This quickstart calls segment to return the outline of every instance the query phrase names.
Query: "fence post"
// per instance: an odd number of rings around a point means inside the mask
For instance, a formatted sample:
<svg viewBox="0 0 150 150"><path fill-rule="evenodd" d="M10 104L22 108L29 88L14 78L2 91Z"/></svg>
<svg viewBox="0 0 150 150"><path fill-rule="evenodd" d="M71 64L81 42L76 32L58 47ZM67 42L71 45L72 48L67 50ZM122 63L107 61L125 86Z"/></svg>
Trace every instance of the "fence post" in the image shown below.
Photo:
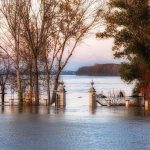
<svg viewBox="0 0 150 150"><path fill-rule="evenodd" d="M91 83L91 87L88 92L89 94L89 105L91 108L95 108L96 106L96 91L94 87L94 82L92 81Z"/></svg>

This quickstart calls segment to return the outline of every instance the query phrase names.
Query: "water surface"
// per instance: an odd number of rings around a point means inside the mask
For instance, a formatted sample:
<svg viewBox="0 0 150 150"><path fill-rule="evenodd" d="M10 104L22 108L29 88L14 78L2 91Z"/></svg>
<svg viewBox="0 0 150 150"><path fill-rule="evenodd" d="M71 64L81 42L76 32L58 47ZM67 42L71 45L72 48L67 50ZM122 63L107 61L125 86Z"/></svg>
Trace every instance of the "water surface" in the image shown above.
<svg viewBox="0 0 150 150"><path fill-rule="evenodd" d="M137 108L114 107L97 107L97 109L93 110L88 106L88 92L87 92L90 87L90 83L92 79L94 79L97 92L103 90L107 91L112 89L117 90L121 89L126 91L126 95L130 95L131 90L134 85L127 85L122 82L118 77L88 77L64 76L63 78L66 85L67 93L67 105L65 109L57 109L53 107L49 108L44 106L36 107L29 107L19 108L18 106L10 107L12 106L1 107L0 112L0 150L150 150L150 111L145 111L144 108L136 107Z"/></svg>

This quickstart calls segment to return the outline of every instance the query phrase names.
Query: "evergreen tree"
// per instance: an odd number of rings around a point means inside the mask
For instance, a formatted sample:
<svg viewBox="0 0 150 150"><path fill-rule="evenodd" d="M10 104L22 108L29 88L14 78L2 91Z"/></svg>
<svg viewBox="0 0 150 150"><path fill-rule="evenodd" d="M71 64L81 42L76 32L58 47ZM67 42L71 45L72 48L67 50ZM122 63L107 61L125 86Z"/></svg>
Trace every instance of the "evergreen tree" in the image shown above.
<svg viewBox="0 0 150 150"><path fill-rule="evenodd" d="M150 69L150 16L149 9L148 0L111 0L108 2L108 6L106 11L104 15L105 28L105 32L97 33L97 37L102 38L114 38L114 43L113 50L115 58L124 58L129 61L126 61L128 62L122 64L121 73L121 77L126 81L130 82L136 79L140 81L146 80L147 81L149 77L143 75L145 71L148 73ZM147 66L145 67L140 67L142 66Z"/></svg>

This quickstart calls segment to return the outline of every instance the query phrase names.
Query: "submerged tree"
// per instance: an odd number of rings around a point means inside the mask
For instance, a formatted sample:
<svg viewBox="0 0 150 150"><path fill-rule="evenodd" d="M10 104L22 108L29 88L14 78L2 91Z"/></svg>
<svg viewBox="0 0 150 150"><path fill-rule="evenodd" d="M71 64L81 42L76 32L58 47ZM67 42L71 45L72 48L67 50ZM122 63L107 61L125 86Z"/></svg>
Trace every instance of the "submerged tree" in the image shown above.
<svg viewBox="0 0 150 150"><path fill-rule="evenodd" d="M8 55L4 54L6 53L1 53L0 62L0 83L1 93L0 93L1 95L2 105L4 105L5 99L6 90L8 85L8 83L10 79L10 72L12 68L11 69L12 62Z"/></svg>
<svg viewBox="0 0 150 150"><path fill-rule="evenodd" d="M72 1L61 1L56 0L50 1L44 0L38 2L40 8L34 12L33 11L32 1L25 2L23 8L21 12L21 16L23 24L23 36L28 46L30 51L33 58L35 75L34 80L35 78L35 99L39 104L39 94L38 79L39 81L38 73L41 68L38 68L38 63L44 63L44 69L47 76L46 78L47 88L47 92L49 104L55 103L56 91L57 91L60 74L68 62L74 51L77 46L85 36L95 25L99 21L100 13L101 12L99 7L103 4L95 0L89 1L85 0L79 1L74 0ZM52 93L52 100L50 100L50 83L54 83L53 84L53 88L51 89ZM52 75L53 82L48 78Z"/></svg>
<svg viewBox="0 0 150 150"><path fill-rule="evenodd" d="M59 81L61 72L65 67L78 45L99 22L102 12L104 1L94 0L41 0L37 1L33 0L8 0L4 1L1 1L1 10L3 18L5 22L5 26L1 27L1 29L5 34L1 36L1 49L11 58L16 69L16 74L18 93L18 99L22 102L23 87L26 88L25 84L30 87L31 97L30 95L31 102L34 96L36 106L39 105L41 81L42 75L44 75L44 82L46 86L47 96L49 105L54 103L56 99L56 92L58 88ZM24 82L23 74L27 75L26 76L26 82Z"/></svg>
<svg viewBox="0 0 150 150"><path fill-rule="evenodd" d="M58 86L58 82L60 75L60 74L68 62L74 51L81 41L86 37L90 30L94 28L95 26L99 21L102 11L103 1L91 0L93 1L83 0L79 1L75 0L71 1L63 1L61 2L59 7L60 7L59 13L60 15L57 21L56 27L58 30L55 36L58 40L57 42L59 43L58 47L59 51L56 56L56 60L55 62L56 66L55 69L54 86L52 98L52 104L55 100L55 91L57 90Z"/></svg>
<svg viewBox="0 0 150 150"><path fill-rule="evenodd" d="M121 70L121 76L124 80L128 81L132 81L136 79L139 81L147 81L148 77L147 79L143 74L147 71L149 72L150 68L150 36L150 20L148 0L110 0L108 3L108 8L104 15L105 28L105 32L97 33L97 37L102 38L114 38L114 43L113 50L115 58L123 58L127 60L127 62L123 63ZM142 68L140 64L145 64L142 66L147 66ZM145 68L145 72L144 70L143 68Z"/></svg>
<svg viewBox="0 0 150 150"><path fill-rule="evenodd" d="M15 66L16 72L16 76L17 88L18 98L21 105L23 103L22 90L21 84L20 69L20 59L21 61L20 52L20 45L21 27L21 19L19 14L21 9L21 1L15 0L10 0L12 1L6 0L5 1L1 1L1 10L0 8L2 15L3 13L4 18L2 19L4 28L1 27L1 31L5 34L1 35L1 41L4 41L0 43L2 44L1 49L2 50L8 55L10 56L13 61Z"/></svg>
<svg viewBox="0 0 150 150"><path fill-rule="evenodd" d="M122 65L120 71L121 78L125 81L129 83L133 81L136 81L136 85L135 86L136 92L141 93L143 93L144 98L149 98L150 94L149 96L150 75L149 77L150 72L149 65L145 63L146 62L141 59L139 59L136 57L137 58L133 58L135 59L127 63L126 61L126 63L122 63Z"/></svg>

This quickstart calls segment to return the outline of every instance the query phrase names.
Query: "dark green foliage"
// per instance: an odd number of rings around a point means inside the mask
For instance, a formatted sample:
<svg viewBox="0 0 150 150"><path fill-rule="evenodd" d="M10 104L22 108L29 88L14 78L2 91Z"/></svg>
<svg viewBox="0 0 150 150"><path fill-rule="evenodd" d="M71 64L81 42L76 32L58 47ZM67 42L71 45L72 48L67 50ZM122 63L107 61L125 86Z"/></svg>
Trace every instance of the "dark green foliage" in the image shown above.
<svg viewBox="0 0 150 150"><path fill-rule="evenodd" d="M120 70L120 74L122 79L127 82L129 83L133 81L134 80L139 78L139 69L137 65L130 63L122 63Z"/></svg>
<svg viewBox="0 0 150 150"><path fill-rule="evenodd" d="M113 50L115 58L124 58L128 60L128 63L123 63L121 69L121 76L125 81L130 82L135 79L139 79L142 80L143 75L141 75L143 70L139 65L140 63L136 63L142 61L142 64L148 65L149 66L145 68L150 70L150 13L150 9L148 4L148 0L110 0L108 3L108 10L104 13L105 27L106 27L104 32L100 33L97 34L97 37L102 38L114 38L114 43Z"/></svg>

